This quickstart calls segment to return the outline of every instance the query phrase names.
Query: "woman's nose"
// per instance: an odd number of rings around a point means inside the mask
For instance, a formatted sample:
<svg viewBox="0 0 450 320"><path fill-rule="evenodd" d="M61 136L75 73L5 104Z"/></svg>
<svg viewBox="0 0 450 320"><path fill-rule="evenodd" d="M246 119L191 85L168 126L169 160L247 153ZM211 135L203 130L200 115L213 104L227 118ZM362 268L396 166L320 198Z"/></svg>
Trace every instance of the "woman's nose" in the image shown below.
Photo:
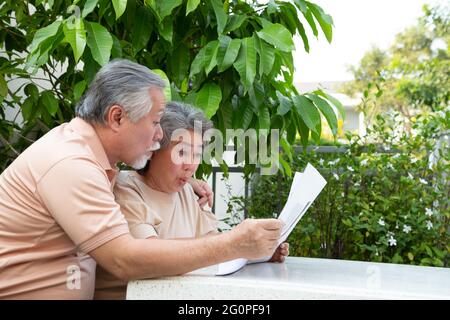
<svg viewBox="0 0 450 320"><path fill-rule="evenodd" d="M163 137L163 131L161 126L159 125L161 124L158 124L155 135L155 140L159 140L158 141L162 139Z"/></svg>
<svg viewBox="0 0 450 320"><path fill-rule="evenodd" d="M196 169L197 165L193 163L185 163L184 166L184 171L190 172L194 173Z"/></svg>

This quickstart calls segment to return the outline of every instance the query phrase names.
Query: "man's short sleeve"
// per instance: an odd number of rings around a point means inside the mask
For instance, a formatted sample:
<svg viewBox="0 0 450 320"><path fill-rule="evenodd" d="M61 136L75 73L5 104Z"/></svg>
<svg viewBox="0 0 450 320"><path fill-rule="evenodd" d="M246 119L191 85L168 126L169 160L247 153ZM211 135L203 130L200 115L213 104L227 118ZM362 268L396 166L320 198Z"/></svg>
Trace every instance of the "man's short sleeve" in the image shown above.
<svg viewBox="0 0 450 320"><path fill-rule="evenodd" d="M77 158L64 159L56 164L38 181L36 193L55 220L80 250L87 253L119 236L129 233L127 222L122 214L111 190L111 184L103 168L94 161L88 158Z"/></svg>

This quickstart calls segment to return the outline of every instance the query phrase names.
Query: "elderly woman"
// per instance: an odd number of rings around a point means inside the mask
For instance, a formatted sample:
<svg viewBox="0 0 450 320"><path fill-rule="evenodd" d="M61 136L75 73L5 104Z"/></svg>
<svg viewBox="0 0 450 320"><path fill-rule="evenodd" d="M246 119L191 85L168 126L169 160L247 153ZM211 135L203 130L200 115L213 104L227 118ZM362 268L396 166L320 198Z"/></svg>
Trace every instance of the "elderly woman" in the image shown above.
<svg viewBox="0 0 450 320"><path fill-rule="evenodd" d="M197 197L188 181L194 174L201 160L204 133L213 126L211 121L207 120L202 112L190 106L175 102L169 102L161 121L163 136L160 149L154 152L151 159L144 169L137 171L123 171L118 176L114 191L115 196L128 223L131 234L136 238L144 239L159 238L167 239L200 237L212 235L218 232L217 227L218 221L214 214L202 208L197 201ZM98 266L95 299L121 299L125 298L126 284L119 281ZM288 244L284 243L276 251L270 261L275 262L282 262L288 254ZM201 132L193 130L201 124Z"/></svg>

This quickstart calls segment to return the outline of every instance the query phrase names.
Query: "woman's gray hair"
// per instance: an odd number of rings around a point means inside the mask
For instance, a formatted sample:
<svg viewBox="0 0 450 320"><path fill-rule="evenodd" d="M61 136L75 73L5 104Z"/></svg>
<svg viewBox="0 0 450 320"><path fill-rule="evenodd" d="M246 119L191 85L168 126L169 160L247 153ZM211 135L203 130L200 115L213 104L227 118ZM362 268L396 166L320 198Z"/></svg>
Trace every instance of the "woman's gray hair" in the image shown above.
<svg viewBox="0 0 450 320"><path fill-rule="evenodd" d="M123 59L115 59L106 64L99 70L84 96L80 99L75 112L77 116L91 123L106 124L106 116L111 106L118 105L123 108L132 122L136 122L150 111L152 106L152 101L149 93L149 89L154 88L163 89L165 84L161 77L151 71L145 66Z"/></svg>
<svg viewBox="0 0 450 320"><path fill-rule="evenodd" d="M160 143L162 149L166 147L170 144L171 138L175 130L180 129L192 130L201 129L202 138L205 132L213 127L213 123L205 117L204 113L190 105L178 102L169 102L167 105L161 120L161 125L163 132L163 137Z"/></svg>

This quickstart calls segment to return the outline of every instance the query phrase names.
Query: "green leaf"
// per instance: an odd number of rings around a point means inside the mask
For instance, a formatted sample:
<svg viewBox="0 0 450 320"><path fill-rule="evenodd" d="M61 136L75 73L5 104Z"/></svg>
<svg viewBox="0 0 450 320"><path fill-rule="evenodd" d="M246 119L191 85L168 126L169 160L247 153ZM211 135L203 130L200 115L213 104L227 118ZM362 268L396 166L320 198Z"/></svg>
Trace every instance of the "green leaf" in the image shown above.
<svg viewBox="0 0 450 320"><path fill-rule="evenodd" d="M340 101L335 98L331 95L327 93L322 90L316 90L312 93L314 93L323 97L330 101L338 110L344 121L345 119L345 111L343 106Z"/></svg>
<svg viewBox="0 0 450 320"><path fill-rule="evenodd" d="M286 162L280 155L279 159L280 163L282 166L285 173L288 177L291 177L292 175L292 170L288 162Z"/></svg>
<svg viewBox="0 0 450 320"><path fill-rule="evenodd" d="M292 147L286 139L287 138L281 137L280 138L280 143L283 149L288 157L291 163L293 161L293 157L292 154L293 148Z"/></svg>
<svg viewBox="0 0 450 320"><path fill-rule="evenodd" d="M294 0L295 5L298 7L301 12L303 12L303 13L307 11L307 6L305 1L303 0Z"/></svg>
<svg viewBox="0 0 450 320"><path fill-rule="evenodd" d="M168 63L170 67L170 74L172 81L174 81L178 87L181 87L182 82L187 79L189 68L190 61L189 56L189 50L185 44L181 43L179 46L174 49Z"/></svg>
<svg viewBox="0 0 450 320"><path fill-rule="evenodd" d="M270 127L270 113L268 108L267 105L263 104L262 103L259 107L258 113L259 129L269 129Z"/></svg>
<svg viewBox="0 0 450 320"><path fill-rule="evenodd" d="M277 114L283 116L292 109L292 101L288 98L283 95L278 91L276 91L276 94L278 98L279 102L279 106L277 112Z"/></svg>
<svg viewBox="0 0 450 320"><path fill-rule="evenodd" d="M87 84L88 83L84 80L83 80L79 82L74 86L73 94L74 96L74 101L77 102L83 94L86 88Z"/></svg>
<svg viewBox="0 0 450 320"><path fill-rule="evenodd" d="M233 64L233 65L240 75L241 81L246 89L247 90L252 86L256 73L256 52L253 37L249 37L242 39L241 45L237 59Z"/></svg>
<svg viewBox="0 0 450 320"><path fill-rule="evenodd" d="M202 47L195 57L192 62L190 68L190 77L192 77L203 71L205 63L206 63L205 59L205 55L206 47Z"/></svg>
<svg viewBox="0 0 450 320"><path fill-rule="evenodd" d="M292 37L293 37L291 33L281 24L276 23L266 26L257 33L259 37L275 47L282 51L288 52L294 50L295 48Z"/></svg>
<svg viewBox="0 0 450 320"><path fill-rule="evenodd" d="M303 120L307 127L313 132L318 133L318 127L321 126L321 122L320 113L311 101L307 98L303 96L299 95L295 95L293 98L293 102L296 109L299 115Z"/></svg>
<svg viewBox="0 0 450 320"><path fill-rule="evenodd" d="M56 99L51 91L47 90L47 91L42 92L41 97L41 103L45 108L51 116L54 116L58 110L58 100Z"/></svg>
<svg viewBox="0 0 450 320"><path fill-rule="evenodd" d="M248 91L249 99L251 103L255 108L254 111L258 112L260 105L263 104L265 98L265 94L264 87L260 82L255 82L253 86L250 87Z"/></svg>
<svg viewBox="0 0 450 320"><path fill-rule="evenodd" d="M147 7L143 6L138 8L134 21L132 32L132 48L135 55L142 49L146 47L151 35L152 31L152 15Z"/></svg>
<svg viewBox="0 0 450 320"><path fill-rule="evenodd" d="M113 41L113 45L111 51L111 59L120 58L122 57L122 47L120 42L117 38L116 36L112 35Z"/></svg>
<svg viewBox="0 0 450 320"><path fill-rule="evenodd" d="M165 0L161 1L158 1L158 6L160 19L162 20L167 16L168 16L172 13L173 9L181 5L182 4L182 0Z"/></svg>
<svg viewBox="0 0 450 320"><path fill-rule="evenodd" d="M31 97L30 97L26 99L25 100L21 105L21 110L22 116L25 121L29 121L32 120L33 116L38 112L38 108L35 108L34 105L33 101Z"/></svg>
<svg viewBox="0 0 450 320"><path fill-rule="evenodd" d="M310 48L309 46L309 42L308 38L306 34L306 31L302 23L299 21L297 26L298 30L299 33L302 39L302 43L303 41L305 51L309 53Z"/></svg>
<svg viewBox="0 0 450 320"><path fill-rule="evenodd" d="M84 51L86 44L86 33L82 19L75 19L74 23L70 23L66 20L63 25L63 30L66 40L70 45L72 49L74 57L76 63L82 55Z"/></svg>
<svg viewBox="0 0 450 320"><path fill-rule="evenodd" d="M191 12L195 10L199 4L200 2L200 0L188 0L186 8L186 16Z"/></svg>
<svg viewBox="0 0 450 320"><path fill-rule="evenodd" d="M315 37L317 38L318 36L318 32L313 16L311 12L311 10L305 10L307 11L302 11L302 12L304 16L311 28Z"/></svg>
<svg viewBox="0 0 450 320"><path fill-rule="evenodd" d="M297 124L297 130L300 135L301 141L303 147L306 148L309 142L309 137L310 131L308 127L305 123L301 117L298 113L293 113L295 114L294 118Z"/></svg>
<svg viewBox="0 0 450 320"><path fill-rule="evenodd" d="M307 94L306 96L311 100L312 100L318 109L322 112L331 128L333 135L336 136L338 128L337 118L333 108L329 105L327 101L323 99L318 96L311 94Z"/></svg>
<svg viewBox="0 0 450 320"><path fill-rule="evenodd" d="M239 28L247 18L245 15L234 14L230 16L229 17L228 22L225 28L223 33L226 34L235 30Z"/></svg>
<svg viewBox="0 0 450 320"><path fill-rule="evenodd" d="M24 89L24 92L27 96L31 98L31 100L35 103L37 103L39 99L39 91L36 85L32 83L30 83L26 85Z"/></svg>
<svg viewBox="0 0 450 320"><path fill-rule="evenodd" d="M81 17L84 18L94 10L97 5L98 1L99 0L87 0L83 8L83 9Z"/></svg>
<svg viewBox="0 0 450 320"><path fill-rule="evenodd" d="M246 130L249 126L253 118L253 113L254 115L253 109L248 106L242 106L240 107L245 109L244 110L242 117L242 123L241 128L244 130Z"/></svg>
<svg viewBox="0 0 450 320"><path fill-rule="evenodd" d="M297 10L293 4L288 2L285 2L280 5L281 12L280 10L282 24L286 26L289 30L292 35L296 34L298 21L298 17Z"/></svg>
<svg viewBox="0 0 450 320"><path fill-rule="evenodd" d="M34 36L31 44L29 48L29 52L32 53L36 50L43 41L52 37L56 35L61 25L62 21L58 20L56 20L51 24L45 27L40 29L36 32Z"/></svg>
<svg viewBox="0 0 450 320"><path fill-rule="evenodd" d="M263 40L259 39L257 35L254 35L255 46L259 56L260 57L259 62L259 75L262 76L263 74L268 75L272 70L274 64L275 58L275 49L269 44Z"/></svg>
<svg viewBox="0 0 450 320"><path fill-rule="evenodd" d="M91 51L93 59L98 62L101 66L105 65L109 60L111 49L113 44L113 40L110 34L105 27L97 23L91 22L86 22L86 28L88 32L87 43Z"/></svg>
<svg viewBox="0 0 450 320"><path fill-rule="evenodd" d="M113 5L116 16L116 20L118 20L125 10L127 5L127 0L112 0Z"/></svg>
<svg viewBox="0 0 450 320"><path fill-rule="evenodd" d="M219 50L217 57L218 72L222 72L230 67L235 61L238 55L241 44L241 39L232 39L227 36L219 36L220 45Z"/></svg>
<svg viewBox="0 0 450 320"><path fill-rule="evenodd" d="M2 74L0 74L0 96L1 100L7 96L8 92L8 88L7 83L4 78L4 75Z"/></svg>
<svg viewBox="0 0 450 320"><path fill-rule="evenodd" d="M170 43L172 43L173 33L173 19L172 17L168 17L161 22L163 23L158 24L158 29L160 34L164 39Z"/></svg>
<svg viewBox="0 0 450 320"><path fill-rule="evenodd" d="M206 83L197 94L196 101L195 105L201 108L204 112L207 118L210 119L216 113L219 108L220 103L222 99L222 93L220 88L217 84L211 83Z"/></svg>
<svg viewBox="0 0 450 320"><path fill-rule="evenodd" d="M223 8L223 4L221 0L210 0L211 4L213 8L216 18L217 22L217 33L220 35L223 31L227 23L227 15Z"/></svg>
<svg viewBox="0 0 450 320"><path fill-rule="evenodd" d="M315 17L319 23L324 34L328 42L331 43L332 39L332 28L333 22L331 16L325 13L321 7L317 5L312 3L308 3L308 6L311 10Z"/></svg>
<svg viewBox="0 0 450 320"><path fill-rule="evenodd" d="M207 76L217 64L217 56L219 48L219 42L218 40L214 40L209 43L206 47L205 56L205 72Z"/></svg>
<svg viewBox="0 0 450 320"><path fill-rule="evenodd" d="M163 91L165 96L166 101L171 101L171 89L170 82L166 74L163 70L159 69L152 69L152 73L153 72L161 77L165 84L165 87Z"/></svg>

